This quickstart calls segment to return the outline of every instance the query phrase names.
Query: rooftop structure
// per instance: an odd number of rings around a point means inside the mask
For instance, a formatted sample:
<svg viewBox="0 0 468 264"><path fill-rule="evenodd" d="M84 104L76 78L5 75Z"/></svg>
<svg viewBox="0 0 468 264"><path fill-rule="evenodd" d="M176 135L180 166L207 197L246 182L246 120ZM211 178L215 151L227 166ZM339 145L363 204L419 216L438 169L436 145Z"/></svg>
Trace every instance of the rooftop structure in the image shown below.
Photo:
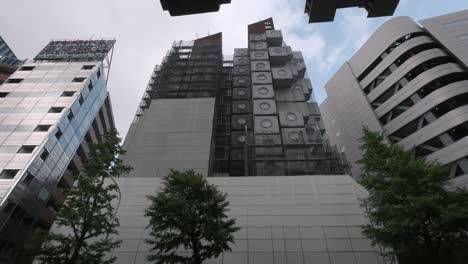
<svg viewBox="0 0 468 264"><path fill-rule="evenodd" d="M220 5L225 4L229 4L232 0L195 0L197 1L191 0L160 0L161 5L163 9L169 11L171 16L178 16L195 14L211 12L216 12L220 10Z"/></svg>
<svg viewBox="0 0 468 264"><path fill-rule="evenodd" d="M343 8L356 7L365 8L368 13L368 17L372 17L391 16L394 12L397 6L398 6L399 0L306 0L305 12L310 16L309 23L322 22L326 22L333 21L335 16L336 10Z"/></svg>

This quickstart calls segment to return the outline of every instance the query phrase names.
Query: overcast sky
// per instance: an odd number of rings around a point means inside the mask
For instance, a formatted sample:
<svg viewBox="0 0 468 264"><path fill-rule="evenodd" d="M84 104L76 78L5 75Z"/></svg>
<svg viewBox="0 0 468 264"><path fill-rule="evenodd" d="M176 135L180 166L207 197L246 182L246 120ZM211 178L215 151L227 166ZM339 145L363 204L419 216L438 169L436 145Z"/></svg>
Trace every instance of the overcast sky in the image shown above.
<svg viewBox="0 0 468 264"><path fill-rule="evenodd" d="M159 64L174 40L188 40L223 31L224 55L232 54L234 48L247 47L247 25L273 16L276 28L282 30L285 42L295 50L302 51L308 66L308 72L314 86L314 92L319 103L326 98L323 86L342 64L349 59L377 27L390 18L366 19L366 11L356 8L339 10L333 23L307 24L307 17L304 13L305 0L232 0L231 4L221 6L221 12L181 17L170 17L168 12L163 12L158 0L1 0L0 25L0 34L20 59L33 58L51 39L104 38L115 38L117 41L108 85L113 105L116 124L121 136L125 135L133 118L154 66ZM468 8L468 0L401 0L395 15L412 17L417 20L461 10Z"/></svg>

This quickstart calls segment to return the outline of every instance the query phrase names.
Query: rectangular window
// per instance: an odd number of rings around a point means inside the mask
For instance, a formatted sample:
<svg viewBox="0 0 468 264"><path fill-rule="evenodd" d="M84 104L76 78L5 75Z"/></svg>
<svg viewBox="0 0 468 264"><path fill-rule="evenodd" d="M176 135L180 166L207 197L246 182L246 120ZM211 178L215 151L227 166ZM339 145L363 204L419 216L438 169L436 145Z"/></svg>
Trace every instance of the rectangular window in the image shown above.
<svg viewBox="0 0 468 264"><path fill-rule="evenodd" d="M73 78L72 82L82 82L87 78L80 77L77 77Z"/></svg>
<svg viewBox="0 0 468 264"><path fill-rule="evenodd" d="M72 97L75 93L75 91L64 91L61 96L64 97Z"/></svg>
<svg viewBox="0 0 468 264"><path fill-rule="evenodd" d="M12 179L16 176L19 171L20 170L14 169L4 169L0 174L0 179Z"/></svg>
<svg viewBox="0 0 468 264"><path fill-rule="evenodd" d="M64 107L51 107L49 111L47 112L50 113L61 113L63 111Z"/></svg>
<svg viewBox="0 0 468 264"><path fill-rule="evenodd" d="M72 111L70 111L67 117L69 118L67 119L71 122L74 117L74 115Z"/></svg>
<svg viewBox="0 0 468 264"><path fill-rule="evenodd" d="M28 186L29 186L29 185L32 181L34 177L29 171L27 172L26 173L26 174L23 179L23 183Z"/></svg>
<svg viewBox="0 0 468 264"><path fill-rule="evenodd" d="M19 71L31 71L36 67L34 66L24 66L20 68Z"/></svg>
<svg viewBox="0 0 468 264"><path fill-rule="evenodd" d="M4 98L4 97L8 96L9 92L0 92L0 98Z"/></svg>
<svg viewBox="0 0 468 264"><path fill-rule="evenodd" d="M59 129L57 129L57 133L56 131L55 136L57 139L58 141L62 136L63 134L61 130Z"/></svg>
<svg viewBox="0 0 468 264"><path fill-rule="evenodd" d="M94 65L84 65L82 68L82 70L90 70L94 68Z"/></svg>
<svg viewBox="0 0 468 264"><path fill-rule="evenodd" d="M100 69L98 69L97 73L97 77L100 78L101 74Z"/></svg>
<svg viewBox="0 0 468 264"><path fill-rule="evenodd" d="M17 153L22 154L28 154L33 152L36 147L37 146L29 145L23 145L18 151Z"/></svg>
<svg viewBox="0 0 468 264"><path fill-rule="evenodd" d="M50 129L51 125L38 125L34 130L34 132L46 132Z"/></svg>
<svg viewBox="0 0 468 264"><path fill-rule="evenodd" d="M10 79L9 79L5 82L8 83L20 83L25 79L16 78L12 78Z"/></svg>
<svg viewBox="0 0 468 264"><path fill-rule="evenodd" d="M44 148L44 149L41 155L40 156L41 159L45 161L48 157L49 155L49 151L48 153L47 149Z"/></svg>
<svg viewBox="0 0 468 264"><path fill-rule="evenodd" d="M84 100L82 96L80 96L79 101L79 102L81 106L84 102Z"/></svg>
<svg viewBox="0 0 468 264"><path fill-rule="evenodd" d="M15 203L10 200L7 200L6 204L3 209L3 211L5 214L9 214L13 209L15 207Z"/></svg>
<svg viewBox="0 0 468 264"><path fill-rule="evenodd" d="M90 82L88 86L89 91L90 91L94 88L92 82Z"/></svg>

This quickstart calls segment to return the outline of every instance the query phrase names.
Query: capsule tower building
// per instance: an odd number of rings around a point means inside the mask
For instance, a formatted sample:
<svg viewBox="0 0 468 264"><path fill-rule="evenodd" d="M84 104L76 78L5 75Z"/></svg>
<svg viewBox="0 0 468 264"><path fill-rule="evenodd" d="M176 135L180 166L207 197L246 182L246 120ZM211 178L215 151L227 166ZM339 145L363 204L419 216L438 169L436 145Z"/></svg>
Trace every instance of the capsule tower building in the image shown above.
<svg viewBox="0 0 468 264"><path fill-rule="evenodd" d="M127 152L122 159L135 169L117 180L123 197L115 205L120 223L119 234L122 244L112 252L119 264L147 264L150 247L145 241L150 231L145 228L150 220L144 216L144 210L151 202L146 198L162 187L161 179L172 169L179 170L191 169L208 176L207 180L226 193L230 204L228 214L242 230L235 233L231 252L227 252L203 263L242 264L296 264L329 263L383 264L379 252L361 232L361 226L366 223L358 201L366 192L347 173L347 163L324 139L325 132L317 103L311 99L312 88L301 53L293 51L283 40L281 31L275 30L272 18L248 26L247 48L235 49L233 57L223 56L221 32L192 41L176 41L159 66L155 69L124 143ZM177 253L190 254L181 246Z"/></svg>
<svg viewBox="0 0 468 264"><path fill-rule="evenodd" d="M248 176L341 174L346 171L346 162L323 138L324 128L317 103L311 99L312 88L301 52L294 51L284 43L281 31L275 29L272 18L248 26L248 48L235 49L233 58L222 57L222 33L215 34L189 42L176 41L161 65L156 67L124 144L128 152L126 156L128 162L135 168L133 174L151 177L162 177L171 169L192 169L209 176Z"/></svg>

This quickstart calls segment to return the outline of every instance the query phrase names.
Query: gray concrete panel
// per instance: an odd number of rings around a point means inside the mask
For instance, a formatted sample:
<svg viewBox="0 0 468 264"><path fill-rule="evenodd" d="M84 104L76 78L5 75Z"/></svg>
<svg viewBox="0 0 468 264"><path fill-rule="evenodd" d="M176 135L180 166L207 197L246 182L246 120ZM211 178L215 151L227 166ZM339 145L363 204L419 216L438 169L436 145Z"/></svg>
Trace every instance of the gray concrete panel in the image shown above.
<svg viewBox="0 0 468 264"><path fill-rule="evenodd" d="M382 131L380 124L368 102L359 84L353 74L349 65L347 63L342 66L325 87L329 97L320 105L322 115L328 138L331 144L337 146L339 151L344 152L348 160L351 164L351 169L353 177L358 177L360 174L360 166L357 162L363 154L359 148L360 144L359 140L362 136L362 127L366 126L375 131Z"/></svg>
<svg viewBox="0 0 468 264"><path fill-rule="evenodd" d="M134 169L131 174L126 176L132 177L135 174L141 177L161 177L166 175L170 169L194 169L206 175L208 171L211 143L215 98L198 98L196 99L163 99L153 100L150 108L146 110L138 126L134 126L125 141L124 146L127 150L127 154L123 158L126 163L134 167Z"/></svg>
<svg viewBox="0 0 468 264"><path fill-rule="evenodd" d="M423 31L410 17L397 17L391 19L383 24L363 45L350 60L349 64L356 76L358 76L379 56L396 40L410 33L421 32Z"/></svg>
<svg viewBox="0 0 468 264"><path fill-rule="evenodd" d="M379 85L372 91L368 95L369 101L372 102L385 92L390 88L410 71L421 64L429 60L436 58L448 56L443 50L436 48L435 49L427 50L420 53L412 57L403 64L389 76Z"/></svg>
<svg viewBox="0 0 468 264"><path fill-rule="evenodd" d="M468 67L468 10L464 10L459 12L454 13L422 20L420 22L429 33L431 34L451 52L456 56Z"/></svg>
<svg viewBox="0 0 468 264"><path fill-rule="evenodd" d="M367 223L362 214L358 199L366 195L366 191L347 175L331 176L278 176L256 177L219 177L207 178L211 183L217 185L220 190L227 193L230 204L227 214L236 219L236 225L242 228L234 234L235 244L231 244L232 252L226 252L218 258L204 263L240 264L303 263L303 259L317 263L331 263L340 258L353 259L356 264L381 264L382 260L377 249L371 246L369 240L363 237L361 226ZM123 195L116 215L120 219L119 238L124 241L112 254L117 257L116 264L148 264L146 257L149 253L149 247L144 240L149 237L149 230L145 229L149 219L143 216L145 208L150 204L146 196L153 194L160 189L161 179L140 177L134 174L132 178L121 178L117 180ZM182 248L179 252L185 252Z"/></svg>
<svg viewBox="0 0 468 264"><path fill-rule="evenodd" d="M409 50L413 48L422 44L431 43L435 42L429 37L425 36L421 36L409 40L405 42L397 47L386 57L382 60L383 61L376 66L361 82L362 87L366 87L368 85L393 63L394 63L397 58Z"/></svg>
<svg viewBox="0 0 468 264"><path fill-rule="evenodd" d="M443 102L451 98L464 93L468 93L468 81L462 81L447 85L433 92L429 95L424 98L415 105L384 126L385 132L389 135L393 133L404 126L417 118L434 107L438 104Z"/></svg>
<svg viewBox="0 0 468 264"><path fill-rule="evenodd" d="M405 86L388 100L375 109L375 113L379 118L387 113L421 88L428 83L437 78L447 75L451 73L462 72L462 70L457 64L450 63L446 64L440 65L426 71L419 75Z"/></svg>

